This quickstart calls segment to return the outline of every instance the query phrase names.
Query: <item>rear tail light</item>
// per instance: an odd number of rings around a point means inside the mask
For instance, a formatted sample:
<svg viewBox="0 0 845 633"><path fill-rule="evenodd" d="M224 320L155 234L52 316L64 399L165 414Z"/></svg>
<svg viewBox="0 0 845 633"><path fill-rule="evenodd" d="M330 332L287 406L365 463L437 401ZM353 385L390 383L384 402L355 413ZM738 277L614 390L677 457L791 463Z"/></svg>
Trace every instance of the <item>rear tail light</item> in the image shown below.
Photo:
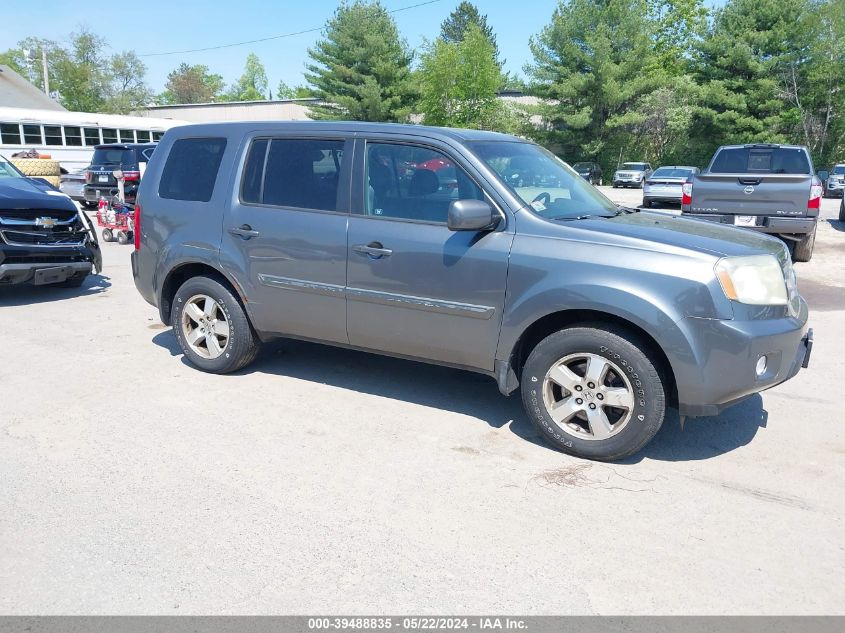
<svg viewBox="0 0 845 633"><path fill-rule="evenodd" d="M693 183L689 182L685 182L682 187L682 205L691 205L692 199Z"/></svg>
<svg viewBox="0 0 845 633"><path fill-rule="evenodd" d="M141 205L136 203L134 210L133 227L134 248L136 251L140 250L141 238Z"/></svg>
<svg viewBox="0 0 845 633"><path fill-rule="evenodd" d="M123 171L123 177L125 181L140 181L140 171Z"/></svg>
<svg viewBox="0 0 845 633"><path fill-rule="evenodd" d="M823 187L819 184L813 184L811 187L807 208L816 210L820 209L822 194L823 196Z"/></svg>
<svg viewBox="0 0 845 633"><path fill-rule="evenodd" d="M89 183L93 182L93 174L90 170L86 170L85 173L85 183Z"/></svg>

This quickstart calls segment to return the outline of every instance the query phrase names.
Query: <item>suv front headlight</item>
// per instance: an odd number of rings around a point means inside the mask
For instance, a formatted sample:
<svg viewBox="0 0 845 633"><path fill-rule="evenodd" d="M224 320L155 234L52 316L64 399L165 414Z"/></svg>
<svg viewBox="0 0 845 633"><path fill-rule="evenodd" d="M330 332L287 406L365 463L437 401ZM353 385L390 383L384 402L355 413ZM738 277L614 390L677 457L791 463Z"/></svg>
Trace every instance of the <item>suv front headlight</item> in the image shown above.
<svg viewBox="0 0 845 633"><path fill-rule="evenodd" d="M727 298L750 305L784 305L788 303L787 289L782 270L776 258L771 255L757 255L753 256L729 257L720 259L715 266L715 273Z"/></svg>

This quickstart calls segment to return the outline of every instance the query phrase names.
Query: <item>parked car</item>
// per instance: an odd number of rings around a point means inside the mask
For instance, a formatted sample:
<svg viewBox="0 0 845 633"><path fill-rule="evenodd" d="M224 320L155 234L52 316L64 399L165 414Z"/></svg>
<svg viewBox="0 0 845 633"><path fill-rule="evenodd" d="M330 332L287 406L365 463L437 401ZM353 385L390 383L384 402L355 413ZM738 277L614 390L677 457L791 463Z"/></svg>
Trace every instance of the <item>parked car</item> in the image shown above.
<svg viewBox="0 0 845 633"><path fill-rule="evenodd" d="M167 131L138 191L132 271L137 289L173 330L186 359L200 370L219 374L240 370L256 359L261 342L278 337L302 338L471 370L494 377L504 395L520 389L528 417L548 442L564 452L610 461L639 451L661 427L667 405L677 406L682 416L714 415L737 401L791 378L808 362L812 339L806 302L801 298L785 244L768 236L724 226L618 207L551 153L528 141L490 132L365 123L243 122L183 126ZM436 172L418 165L440 158L456 167L457 197L442 196ZM413 172L407 182L400 166L410 154Z"/></svg>
<svg viewBox="0 0 845 633"><path fill-rule="evenodd" d="M118 183L113 172L119 170L123 172L126 184L125 198L129 203L134 201L137 185L146 166L156 147L156 143L145 143L141 144L108 144L95 146L91 164L87 171L87 179L84 189L84 197L86 202L95 206L101 198L110 199L118 193Z"/></svg>
<svg viewBox="0 0 845 633"><path fill-rule="evenodd" d="M45 181L38 178L25 176L11 164L0 157L0 286L25 283L34 285L53 284L75 287L81 286L93 269L99 272L102 262L99 246L94 228L84 213L80 213L72 200Z"/></svg>
<svg viewBox="0 0 845 633"><path fill-rule="evenodd" d="M705 172L694 176L684 187L682 213L688 216L751 229L776 235L790 244L794 261L807 262L812 257L822 194L821 180L815 175L809 150L803 146L768 144L752 144L719 147Z"/></svg>
<svg viewBox="0 0 845 633"><path fill-rule="evenodd" d="M671 203L680 205L682 200L682 186L693 175L699 173L699 168L687 166L663 166L656 169L645 182L643 189L643 207L648 208L655 202Z"/></svg>
<svg viewBox="0 0 845 633"><path fill-rule="evenodd" d="M629 187L642 188L652 172L651 163L641 162L627 162L623 164L623 168L615 172L613 178L613 188L624 187Z"/></svg>
<svg viewBox="0 0 845 633"><path fill-rule="evenodd" d="M578 162L571 167L583 178L593 185L601 186L603 183L603 179L602 170L599 164L594 162Z"/></svg>
<svg viewBox="0 0 845 633"><path fill-rule="evenodd" d="M824 189L824 197L828 198L837 197L842 197L845 190L845 164L837 164L829 171L826 178L822 178Z"/></svg>
<svg viewBox="0 0 845 633"><path fill-rule="evenodd" d="M59 189L73 200L81 203L83 207L91 208L93 205L85 200L84 191L84 186L86 182L88 166L87 168L80 169L61 175Z"/></svg>

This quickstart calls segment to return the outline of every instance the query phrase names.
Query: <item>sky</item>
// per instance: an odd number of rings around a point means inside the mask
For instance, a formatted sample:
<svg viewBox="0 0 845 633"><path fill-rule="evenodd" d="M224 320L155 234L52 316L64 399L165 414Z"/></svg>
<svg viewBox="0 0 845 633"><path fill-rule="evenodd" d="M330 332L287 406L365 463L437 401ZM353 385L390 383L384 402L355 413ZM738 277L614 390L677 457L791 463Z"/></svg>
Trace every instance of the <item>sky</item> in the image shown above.
<svg viewBox="0 0 845 633"><path fill-rule="evenodd" d="M92 19L94 5L82 2L30 0L4 4L0 21L0 51L12 48L22 39L30 35L53 40L67 46L72 32L84 26L103 37L109 54L131 49L136 51L147 66L147 82L155 92L163 91L168 73L181 63L204 64L231 84L242 74L247 53L255 52L264 64L274 94L280 79L291 86L302 83L308 48L320 37L319 31L263 42L208 51L168 55L149 54L201 48L257 39L322 27L338 5L338 0L277 1L267 0L143 0L96 3L98 18ZM476 7L488 16L488 22L495 32L501 55L506 61L505 70L522 73L522 67L530 60L529 39L549 23L558 0L475 0ZM436 0L430 4L397 12L393 15L403 36L414 49L438 35L441 23L458 4L460 0ZM409 7L426 0L381 0L388 11Z"/></svg>

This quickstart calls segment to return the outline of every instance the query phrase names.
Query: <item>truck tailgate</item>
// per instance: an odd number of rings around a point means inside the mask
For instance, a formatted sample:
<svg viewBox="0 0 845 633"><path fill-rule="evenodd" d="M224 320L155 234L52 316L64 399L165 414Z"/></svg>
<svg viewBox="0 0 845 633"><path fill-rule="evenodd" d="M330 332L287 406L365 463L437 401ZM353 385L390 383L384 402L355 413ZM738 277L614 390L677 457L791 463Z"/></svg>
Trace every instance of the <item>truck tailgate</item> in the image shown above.
<svg viewBox="0 0 845 633"><path fill-rule="evenodd" d="M740 174L700 174L694 179L691 213L711 213L743 215L799 216L807 214L807 208L813 177L808 174L768 174L764 175Z"/></svg>

